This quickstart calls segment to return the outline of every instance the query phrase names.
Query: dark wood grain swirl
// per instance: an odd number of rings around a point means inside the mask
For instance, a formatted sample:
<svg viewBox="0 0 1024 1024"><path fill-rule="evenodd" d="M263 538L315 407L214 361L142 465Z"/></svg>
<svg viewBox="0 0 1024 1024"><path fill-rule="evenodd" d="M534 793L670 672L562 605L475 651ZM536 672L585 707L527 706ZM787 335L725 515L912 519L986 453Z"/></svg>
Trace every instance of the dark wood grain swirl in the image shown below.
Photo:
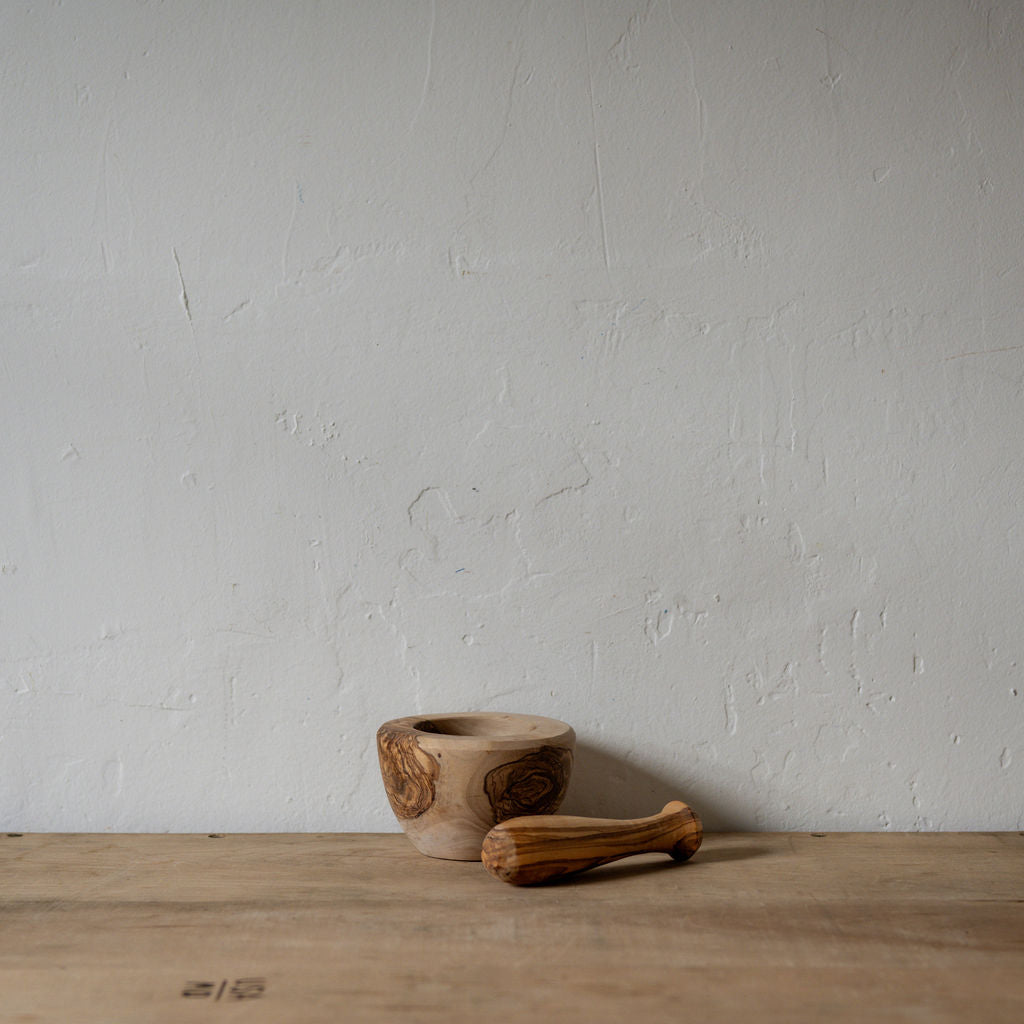
<svg viewBox="0 0 1024 1024"><path fill-rule="evenodd" d="M572 751L562 747L544 746L540 750L492 769L485 777L484 788L497 822L523 815L549 814L557 810L565 794L572 765Z"/></svg>
<svg viewBox="0 0 1024 1024"><path fill-rule="evenodd" d="M417 818L424 813L433 805L435 798L435 782L439 773L438 763L419 746L415 733L409 729L381 727L377 734L378 752L382 775L390 804L396 816L402 820Z"/></svg>

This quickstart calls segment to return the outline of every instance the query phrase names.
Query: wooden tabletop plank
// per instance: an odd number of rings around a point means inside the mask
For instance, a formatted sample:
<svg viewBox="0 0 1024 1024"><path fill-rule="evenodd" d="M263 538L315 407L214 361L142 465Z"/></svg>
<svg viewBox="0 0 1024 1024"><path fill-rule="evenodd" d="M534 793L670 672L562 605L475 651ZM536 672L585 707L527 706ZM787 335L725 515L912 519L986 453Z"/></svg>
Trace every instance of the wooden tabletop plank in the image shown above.
<svg viewBox="0 0 1024 1024"><path fill-rule="evenodd" d="M649 854L542 887L518 888L496 881L477 863L436 861L417 854L402 835L0 835L0 1021L292 1021L479 1021L612 1021L637 1013L652 1021L750 1016L770 1020L1024 1021L1024 836L1018 833L833 834L712 834L688 864Z"/></svg>

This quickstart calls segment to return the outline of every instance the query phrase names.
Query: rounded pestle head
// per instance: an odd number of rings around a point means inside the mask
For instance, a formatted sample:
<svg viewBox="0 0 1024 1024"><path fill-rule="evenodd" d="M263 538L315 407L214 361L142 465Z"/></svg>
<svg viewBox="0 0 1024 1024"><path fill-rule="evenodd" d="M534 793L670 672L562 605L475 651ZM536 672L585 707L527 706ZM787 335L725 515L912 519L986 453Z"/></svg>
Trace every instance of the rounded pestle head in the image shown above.
<svg viewBox="0 0 1024 1024"><path fill-rule="evenodd" d="M684 829L684 833L670 851L670 855L676 860L682 862L689 860L697 851L702 843L703 835L703 827L699 815L688 805L680 801L670 801L662 810L662 815L671 814L677 815L680 820L680 826Z"/></svg>

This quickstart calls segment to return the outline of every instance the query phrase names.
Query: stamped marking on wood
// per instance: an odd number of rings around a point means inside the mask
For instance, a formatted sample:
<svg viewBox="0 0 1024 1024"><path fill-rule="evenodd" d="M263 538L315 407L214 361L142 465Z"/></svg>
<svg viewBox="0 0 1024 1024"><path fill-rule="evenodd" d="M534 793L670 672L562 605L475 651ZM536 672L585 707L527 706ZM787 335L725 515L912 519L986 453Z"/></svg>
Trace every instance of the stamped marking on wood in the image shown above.
<svg viewBox="0 0 1024 1024"><path fill-rule="evenodd" d="M236 978L232 983L227 978L216 981L188 981L182 991L181 996L188 999L209 999L215 1003L222 1000L237 1001L262 998L266 990L266 979L261 977Z"/></svg>

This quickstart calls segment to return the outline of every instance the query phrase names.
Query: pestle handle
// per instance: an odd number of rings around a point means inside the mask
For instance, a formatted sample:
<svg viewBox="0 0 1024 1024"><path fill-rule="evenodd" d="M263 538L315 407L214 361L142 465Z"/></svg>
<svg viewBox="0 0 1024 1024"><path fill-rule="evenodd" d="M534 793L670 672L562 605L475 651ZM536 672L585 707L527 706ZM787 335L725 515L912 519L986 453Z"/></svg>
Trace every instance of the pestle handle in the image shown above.
<svg viewBox="0 0 1024 1024"><path fill-rule="evenodd" d="M482 863L492 875L511 884L528 885L584 870L640 853L663 852L680 861L688 860L698 849L703 837L702 823L696 813L682 801L672 801L658 814L646 818L619 820L558 815L538 815L517 817L498 824L485 837L482 850Z"/></svg>

